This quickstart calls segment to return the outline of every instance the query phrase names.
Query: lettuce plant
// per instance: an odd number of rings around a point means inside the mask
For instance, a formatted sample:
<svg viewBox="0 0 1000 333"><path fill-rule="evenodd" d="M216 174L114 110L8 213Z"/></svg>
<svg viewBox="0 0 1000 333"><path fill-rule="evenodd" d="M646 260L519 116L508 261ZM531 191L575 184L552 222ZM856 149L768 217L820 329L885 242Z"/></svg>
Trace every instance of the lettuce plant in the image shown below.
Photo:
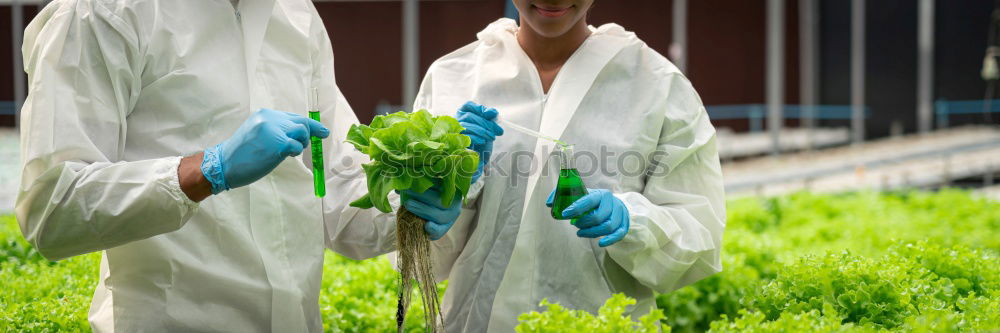
<svg viewBox="0 0 1000 333"><path fill-rule="evenodd" d="M375 117L370 125L351 125L346 141L371 158L371 162L363 165L367 180L369 193L353 202L351 206L363 208L375 208L383 212L391 212L387 196L391 190L410 190L422 192L436 185L440 187L442 206L449 206L456 195L464 196L468 190L472 176L478 166L478 154L466 148L470 145L470 138L460 133L464 128L454 118L447 116L433 116L424 109L411 113L400 112Z"/></svg>
<svg viewBox="0 0 1000 333"><path fill-rule="evenodd" d="M468 149L471 139L460 132L464 129L454 118L446 116L433 116L424 109L413 113L399 112L374 118L370 125L353 125L348 132L347 142L371 158L371 162L363 165L369 192L350 205L362 208L375 208L383 212L391 212L387 196L391 190L408 190L422 192L434 187L441 193L441 207L449 207L455 199L466 195L479 161L476 153ZM430 241L424 230L425 221L401 206L396 213L396 232L397 264L400 274L396 324L402 329L410 302L411 290L415 285L421 292L426 327L429 332L443 331L438 295L430 257Z"/></svg>

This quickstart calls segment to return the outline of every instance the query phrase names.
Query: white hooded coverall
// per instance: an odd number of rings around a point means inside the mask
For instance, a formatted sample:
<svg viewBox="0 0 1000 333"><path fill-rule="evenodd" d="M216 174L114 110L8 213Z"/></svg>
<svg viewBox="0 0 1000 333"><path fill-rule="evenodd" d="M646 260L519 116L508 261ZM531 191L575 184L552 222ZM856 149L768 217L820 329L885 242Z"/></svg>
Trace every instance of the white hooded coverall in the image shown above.
<svg viewBox="0 0 1000 333"><path fill-rule="evenodd" d="M318 86L323 122L332 130L326 143L328 186L326 223L336 227L344 205L364 193L364 177L350 172L361 160L349 161L355 149L342 142L350 125L358 121L334 81L333 54L327 32L310 0L243 0L235 7L227 0L57 0L44 8L26 29L23 51L30 89L24 108L21 147L25 169L15 210L25 236L46 258L59 259L103 249L101 271L89 317L95 332L261 331L301 332L322 330L318 302L325 244L331 243L318 200L313 195L308 152L301 158L288 158L269 175L250 185L212 196L197 205L179 189L177 170L179 160L225 140L256 110L264 107L306 115L308 88ZM391 214L352 210L350 218L362 219L374 230L395 228ZM375 251L390 252L393 237L380 244L369 244Z"/></svg>
<svg viewBox="0 0 1000 333"><path fill-rule="evenodd" d="M725 224L723 183L713 128L701 101L691 84L673 64L617 24L599 26L562 67L548 93L544 95L536 68L516 41L517 26L513 20L500 19L478 34L478 40L435 61L428 71L415 102L415 109L426 108L437 114L452 115L468 99L497 109L502 117L576 145L576 165L588 187L610 189L628 208L631 228L624 240L602 249L596 240L576 237L577 228L564 221L554 220L544 202L555 186L559 171L558 161L550 157L554 144L509 130L496 139L492 159L485 175L470 190L471 199L450 231L431 247L436 277L450 280L442 305L447 332L512 332L522 312L537 310L542 299L594 313L614 293L623 293L639 302L629 313L635 319L655 308L655 294L672 291L720 271L721 239ZM369 257L379 254L380 237L391 236L373 231L350 248L362 255L371 243ZM535 157L528 162L518 151Z"/></svg>

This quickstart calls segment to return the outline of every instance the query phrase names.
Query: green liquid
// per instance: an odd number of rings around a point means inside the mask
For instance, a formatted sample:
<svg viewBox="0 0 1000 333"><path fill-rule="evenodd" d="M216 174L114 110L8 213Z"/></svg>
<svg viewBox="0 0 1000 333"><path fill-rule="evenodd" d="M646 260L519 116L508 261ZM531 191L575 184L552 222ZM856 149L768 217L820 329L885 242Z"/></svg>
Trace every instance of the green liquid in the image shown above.
<svg viewBox="0 0 1000 333"><path fill-rule="evenodd" d="M569 219L562 216L562 211L569 207L573 203L588 193L588 192L577 170L575 169L561 169L554 195L551 213L552 217L559 220L564 220Z"/></svg>
<svg viewBox="0 0 1000 333"><path fill-rule="evenodd" d="M319 137L311 136L310 140L312 156L312 166L314 186L314 192L317 197L324 197L326 192L325 189L325 180L324 171L322 141ZM309 111L309 117L317 122L320 121L320 111Z"/></svg>

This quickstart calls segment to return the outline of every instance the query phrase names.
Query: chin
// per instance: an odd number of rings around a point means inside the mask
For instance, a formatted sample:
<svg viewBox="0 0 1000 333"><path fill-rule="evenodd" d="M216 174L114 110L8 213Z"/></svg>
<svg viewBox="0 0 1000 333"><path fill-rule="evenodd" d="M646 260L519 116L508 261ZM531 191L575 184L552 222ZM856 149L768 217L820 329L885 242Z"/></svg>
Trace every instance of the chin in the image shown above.
<svg viewBox="0 0 1000 333"><path fill-rule="evenodd" d="M568 33L571 27L570 25L554 24L532 24L532 27L538 35L548 38L556 38Z"/></svg>

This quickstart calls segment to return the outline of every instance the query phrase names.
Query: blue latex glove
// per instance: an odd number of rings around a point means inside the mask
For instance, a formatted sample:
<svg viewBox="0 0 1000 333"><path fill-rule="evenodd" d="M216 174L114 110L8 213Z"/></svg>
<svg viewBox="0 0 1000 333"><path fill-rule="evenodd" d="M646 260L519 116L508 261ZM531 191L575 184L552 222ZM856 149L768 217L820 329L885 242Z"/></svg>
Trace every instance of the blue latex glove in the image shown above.
<svg viewBox="0 0 1000 333"><path fill-rule="evenodd" d="M474 183L479 179L483 172L485 164L487 165L493 149L493 143L496 137L503 135L504 131L495 121L498 115L498 110L469 101L462 105L456 114L456 118L465 129L461 133L470 137L471 143L468 148L476 151L479 155L479 164L475 172L472 177L472 183Z"/></svg>
<svg viewBox="0 0 1000 333"><path fill-rule="evenodd" d="M431 240L437 240L444 236L456 221L461 212L461 197L457 195L452 204L448 207L441 207L441 193L432 187L424 192L417 192L409 190L399 191L403 206L409 211L427 221L424 226L425 231L429 235Z"/></svg>
<svg viewBox="0 0 1000 333"><path fill-rule="evenodd" d="M317 121L292 113L267 109L260 109L249 117L230 138L215 146L205 150L201 169L205 177L212 185L212 193L217 194L223 191L247 185L261 178L270 172L287 157L299 155L309 143L310 136L325 138L329 136L329 130Z"/></svg>
<svg viewBox="0 0 1000 333"><path fill-rule="evenodd" d="M577 219L574 224L578 229L577 237L594 238L605 236L599 241L599 246L604 247L609 246L623 239L629 230L629 213L625 204L608 190L600 189L588 189L589 193L573 203L562 212L565 217ZM551 208L555 192L554 190L547 199L546 205Z"/></svg>

